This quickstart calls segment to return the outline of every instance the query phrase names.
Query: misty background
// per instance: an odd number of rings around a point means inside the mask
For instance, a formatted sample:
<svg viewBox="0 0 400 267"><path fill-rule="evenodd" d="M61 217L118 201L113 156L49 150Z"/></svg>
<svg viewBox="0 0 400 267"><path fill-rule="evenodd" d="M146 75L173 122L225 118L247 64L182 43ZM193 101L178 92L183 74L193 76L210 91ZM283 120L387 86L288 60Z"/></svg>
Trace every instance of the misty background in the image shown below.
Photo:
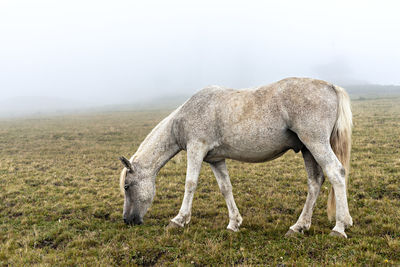
<svg viewBox="0 0 400 267"><path fill-rule="evenodd" d="M360 92L374 88L385 90L400 90L400 1L386 1L337 1L195 1L58 1L0 0L0 115L16 115L52 111L75 110L96 107L114 107L119 105L143 107L152 103L180 101L207 85L215 84L235 88L253 87L263 85L291 76L305 76L323 79Z"/></svg>

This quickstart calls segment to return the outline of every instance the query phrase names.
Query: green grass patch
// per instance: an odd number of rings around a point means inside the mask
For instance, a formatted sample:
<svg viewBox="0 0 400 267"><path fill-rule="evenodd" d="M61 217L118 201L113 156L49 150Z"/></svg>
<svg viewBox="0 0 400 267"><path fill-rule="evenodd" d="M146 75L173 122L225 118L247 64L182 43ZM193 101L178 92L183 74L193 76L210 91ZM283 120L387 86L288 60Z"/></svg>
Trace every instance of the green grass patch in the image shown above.
<svg viewBox="0 0 400 267"><path fill-rule="evenodd" d="M328 236L333 224L328 221L326 214L326 202L329 183L324 183L314 214L311 229L302 236L285 240L284 234L297 219L305 202L307 187L306 175L301 155L289 152L279 159L267 163L255 164L228 161L235 199L244 220L240 232L232 233L227 231L228 217L226 205L208 165L204 163L193 204L192 220L188 228L165 231L168 221L177 214L183 197L186 165L185 152L180 153L163 168L157 178L157 193L153 205L145 217L144 226L125 226L122 220L123 197L119 191L120 155L131 156L148 133L170 111L130 112L126 111L95 114L35 118L0 121L0 265L8 266L55 265L59 266L92 265L110 266L129 265L280 265L400 265L400 99L365 99L353 102L354 127L349 194L349 207L355 225L347 231L349 239L345 240Z"/></svg>

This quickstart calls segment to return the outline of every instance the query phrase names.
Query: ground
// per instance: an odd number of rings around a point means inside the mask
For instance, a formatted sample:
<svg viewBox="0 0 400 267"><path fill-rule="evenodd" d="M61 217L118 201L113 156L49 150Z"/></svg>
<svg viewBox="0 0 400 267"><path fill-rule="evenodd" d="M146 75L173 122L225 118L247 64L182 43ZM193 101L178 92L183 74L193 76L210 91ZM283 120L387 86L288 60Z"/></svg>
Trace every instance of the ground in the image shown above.
<svg viewBox="0 0 400 267"><path fill-rule="evenodd" d="M297 219L305 201L307 190L306 176L301 155L289 152L279 159L267 163L253 164L227 161L237 205L244 219L239 233L227 232L228 216L226 206L209 166L204 163L193 203L192 220L188 228L166 231L169 220L177 214L183 196L186 164L185 153L180 153L163 168L157 178L157 193L153 204L141 226L126 226L122 219L123 198L119 189L119 175L122 166L117 157L123 155L130 158L148 132L171 110L138 112L128 111L17 119L1 119L0 127L0 266L59 265L181 265L216 265L220 264L251 265L334 265L363 265L400 264L400 98L362 99L352 101L354 117L353 143L349 189L349 207L355 225L347 230L348 240L328 236L334 225L327 220L326 203L329 183L325 182L314 213L311 229L302 236L286 239L283 235Z"/></svg>

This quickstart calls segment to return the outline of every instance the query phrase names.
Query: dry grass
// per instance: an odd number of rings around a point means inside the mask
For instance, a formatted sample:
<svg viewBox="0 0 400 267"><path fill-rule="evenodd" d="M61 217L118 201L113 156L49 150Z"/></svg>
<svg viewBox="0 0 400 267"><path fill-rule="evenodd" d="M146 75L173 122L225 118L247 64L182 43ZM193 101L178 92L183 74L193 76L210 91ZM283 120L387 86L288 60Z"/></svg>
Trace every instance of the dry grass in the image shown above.
<svg viewBox="0 0 400 267"><path fill-rule="evenodd" d="M233 264L238 265L311 265L400 264L400 98L353 101L354 126L349 195L349 205L355 226L347 231L349 239L344 240L327 236L334 225L330 224L325 213L328 183L324 184L314 215L312 228L302 237L287 239L283 237L289 226L295 222L302 209L306 196L306 176L301 155L290 152L275 161L259 164L250 164L228 161L236 201L244 219L240 232L232 233L225 230L228 220L225 203L209 167L204 163L193 206L192 222L185 230L165 231L165 227L178 211L183 196L186 162L184 153L179 154L162 169L157 180L157 194L153 205L145 218L145 224L138 227L124 226L121 215L123 199L118 188L118 178L121 167L118 156L131 156L146 135L168 112L115 112L98 114L12 120L1 120L0 128L0 265L20 266L25 265L162 265L166 264L201 265Z"/></svg>

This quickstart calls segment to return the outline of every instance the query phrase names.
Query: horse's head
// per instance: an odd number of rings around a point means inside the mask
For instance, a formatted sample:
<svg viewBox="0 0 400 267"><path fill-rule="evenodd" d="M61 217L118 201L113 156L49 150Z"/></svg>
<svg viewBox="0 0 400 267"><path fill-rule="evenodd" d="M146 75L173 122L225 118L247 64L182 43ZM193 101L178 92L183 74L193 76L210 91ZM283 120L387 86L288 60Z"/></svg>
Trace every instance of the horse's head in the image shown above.
<svg viewBox="0 0 400 267"><path fill-rule="evenodd" d="M125 167L121 174L120 183L121 189L125 196L124 200L123 215L124 222L127 224L143 224L143 218L150 206L153 200L155 193L155 186L154 177L147 173L134 163L132 163L124 157L119 158Z"/></svg>

